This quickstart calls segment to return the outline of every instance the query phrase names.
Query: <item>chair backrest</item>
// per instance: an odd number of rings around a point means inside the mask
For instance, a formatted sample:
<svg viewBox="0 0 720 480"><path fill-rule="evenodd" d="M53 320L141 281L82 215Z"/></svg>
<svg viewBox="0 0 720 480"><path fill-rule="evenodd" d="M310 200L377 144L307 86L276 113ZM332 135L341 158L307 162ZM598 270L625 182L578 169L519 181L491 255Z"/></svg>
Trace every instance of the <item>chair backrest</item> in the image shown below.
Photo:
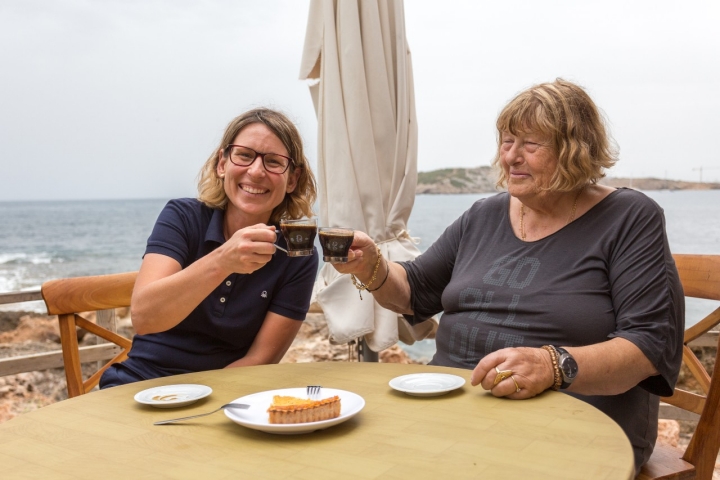
<svg viewBox="0 0 720 480"><path fill-rule="evenodd" d="M717 350L716 354L716 364L711 378L688 344L707 333L711 329L720 323L720 307L684 332L683 361L702 390L702 394L693 393L676 387L672 397L663 397L662 401L700 415L697 427L687 448L681 458L656 446L656 450L638 478L646 479L653 478L685 478L712 479L714 469L720 446L720 368L717 368ZM686 297L716 300L720 300L720 255L706 255L676 254L674 257Z"/></svg>
<svg viewBox="0 0 720 480"><path fill-rule="evenodd" d="M73 397L86 393L98 385L101 374L112 364L126 359L131 346L131 340L86 319L80 315L85 312L101 311L130 306L130 302L137 272L117 274L59 279L46 282L40 288L49 315L58 315L64 367L66 372L68 396ZM121 351L107 362L86 380L83 380L76 327L84 329L120 347Z"/></svg>

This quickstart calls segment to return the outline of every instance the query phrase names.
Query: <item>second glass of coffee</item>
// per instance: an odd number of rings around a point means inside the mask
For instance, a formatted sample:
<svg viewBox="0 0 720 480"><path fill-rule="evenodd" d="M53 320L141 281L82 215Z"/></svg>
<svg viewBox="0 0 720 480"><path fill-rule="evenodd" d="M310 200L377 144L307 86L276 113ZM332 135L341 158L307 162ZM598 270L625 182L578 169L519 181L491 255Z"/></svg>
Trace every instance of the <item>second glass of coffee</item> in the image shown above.
<svg viewBox="0 0 720 480"><path fill-rule="evenodd" d="M317 232L317 219L280 220L280 229L286 241L288 254L291 257L312 255L314 242Z"/></svg>
<svg viewBox="0 0 720 480"><path fill-rule="evenodd" d="M321 227L319 230L319 238L323 253L323 261L331 263L344 263L348 261L348 253L354 237L354 232L352 228L338 227Z"/></svg>

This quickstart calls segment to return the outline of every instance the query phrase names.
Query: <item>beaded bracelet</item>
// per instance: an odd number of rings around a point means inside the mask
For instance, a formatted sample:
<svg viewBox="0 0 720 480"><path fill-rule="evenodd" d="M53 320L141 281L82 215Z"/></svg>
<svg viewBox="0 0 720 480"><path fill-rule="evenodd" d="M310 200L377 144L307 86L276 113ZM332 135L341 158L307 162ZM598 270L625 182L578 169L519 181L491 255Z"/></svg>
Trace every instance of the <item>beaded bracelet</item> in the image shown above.
<svg viewBox="0 0 720 480"><path fill-rule="evenodd" d="M378 256L370 281L366 284L357 279L354 274L351 274L351 280L354 286L358 289L361 301L362 299L361 290L367 290L370 285L376 280L378 269L382 258L382 254L379 248L377 248L377 252Z"/></svg>
<svg viewBox="0 0 720 480"><path fill-rule="evenodd" d="M374 289L370 290L371 289L367 289L368 292L374 292L380 289L384 284L387 280L389 276L389 273L390 269L389 264L386 259L385 264L386 262L386 275L385 277L379 286Z"/></svg>
<svg viewBox="0 0 720 480"><path fill-rule="evenodd" d="M556 391L559 390L562 383L562 377L558 361L557 351L553 347L548 345L545 345L541 347L550 354L554 372L554 382L551 388Z"/></svg>

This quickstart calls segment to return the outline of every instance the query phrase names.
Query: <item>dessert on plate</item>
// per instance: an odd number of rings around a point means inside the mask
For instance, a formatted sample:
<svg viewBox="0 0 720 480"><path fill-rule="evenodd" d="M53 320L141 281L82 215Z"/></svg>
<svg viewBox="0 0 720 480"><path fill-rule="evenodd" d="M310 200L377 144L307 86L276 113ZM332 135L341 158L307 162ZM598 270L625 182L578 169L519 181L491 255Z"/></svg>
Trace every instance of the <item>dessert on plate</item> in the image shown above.
<svg viewBox="0 0 720 480"><path fill-rule="evenodd" d="M274 424L289 424L315 422L340 417L341 405L339 396L335 396L319 400L314 400L306 399L290 396L285 396L275 395L271 404L267 411L269 414L269 423Z"/></svg>

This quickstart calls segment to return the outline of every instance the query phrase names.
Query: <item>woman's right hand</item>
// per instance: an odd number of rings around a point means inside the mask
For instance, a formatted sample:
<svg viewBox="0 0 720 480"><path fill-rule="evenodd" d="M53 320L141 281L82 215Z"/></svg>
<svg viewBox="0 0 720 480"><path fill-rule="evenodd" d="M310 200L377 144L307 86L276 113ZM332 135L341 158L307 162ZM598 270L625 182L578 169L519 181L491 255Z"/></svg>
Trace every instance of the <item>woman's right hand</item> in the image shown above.
<svg viewBox="0 0 720 480"><path fill-rule="evenodd" d="M340 274L354 274L358 280L370 288L367 290L381 306L397 313L406 314L413 314L410 305L410 288L405 270L399 265L387 259L380 259L377 245L368 235L360 231L355 231L354 238L348 256L348 262L331 264Z"/></svg>
<svg viewBox="0 0 720 480"><path fill-rule="evenodd" d="M220 267L226 270L227 275L234 273L249 274L261 268L271 260L277 249L274 244L277 239L276 227L263 224L256 224L237 231L222 245L214 252L218 255Z"/></svg>
<svg viewBox="0 0 720 480"><path fill-rule="evenodd" d="M376 244L368 235L361 231L354 230L354 238L348 256L348 261L345 263L332 263L333 267L341 274L353 274L362 281L370 279L378 256Z"/></svg>

